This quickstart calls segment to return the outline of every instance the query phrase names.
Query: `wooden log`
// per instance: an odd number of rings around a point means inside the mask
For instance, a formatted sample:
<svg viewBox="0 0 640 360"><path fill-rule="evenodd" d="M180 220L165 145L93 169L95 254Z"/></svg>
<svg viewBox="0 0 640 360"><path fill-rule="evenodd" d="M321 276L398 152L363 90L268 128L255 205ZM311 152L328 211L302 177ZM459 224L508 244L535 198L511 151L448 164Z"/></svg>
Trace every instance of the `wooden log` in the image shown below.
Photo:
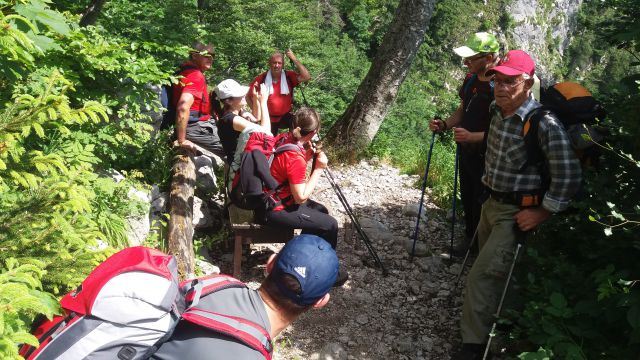
<svg viewBox="0 0 640 360"><path fill-rule="evenodd" d="M192 159L193 153L178 147L177 154L174 158L174 164L169 201L170 211L170 217L168 227L168 244L169 252L176 257L177 261L179 277L183 280L195 276L195 259L193 245L193 214L194 188L196 179L195 166Z"/></svg>

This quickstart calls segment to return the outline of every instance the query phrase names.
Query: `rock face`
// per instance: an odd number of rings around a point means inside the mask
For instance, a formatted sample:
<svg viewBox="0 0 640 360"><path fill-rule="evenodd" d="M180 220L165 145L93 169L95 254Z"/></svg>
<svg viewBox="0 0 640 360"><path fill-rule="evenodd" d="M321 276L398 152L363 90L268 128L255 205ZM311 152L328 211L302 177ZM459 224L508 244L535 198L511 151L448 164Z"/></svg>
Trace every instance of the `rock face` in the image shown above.
<svg viewBox="0 0 640 360"><path fill-rule="evenodd" d="M198 195L203 196L207 196L205 195L217 192L216 177L214 173L214 167L216 163L214 159L205 155L202 155L194 157L194 163L196 170L196 187L195 191Z"/></svg>
<svg viewBox="0 0 640 360"><path fill-rule="evenodd" d="M509 31L517 48L524 50L531 54L537 65L536 73L541 79L542 85L546 86L554 82L557 74L553 74L553 69L557 69L561 63L564 50L570 45L571 35L576 26L576 16L583 0L556 0L552 1L530 0L514 0L506 9L516 24L514 28Z"/></svg>
<svg viewBox="0 0 640 360"><path fill-rule="evenodd" d="M150 231L149 208L145 206L145 212L140 215L130 216L126 219L128 224L127 237L131 246L137 246L142 244L147 237ZM151 202L150 194L146 191L131 188L128 192L128 197L132 200L139 201L146 204Z"/></svg>

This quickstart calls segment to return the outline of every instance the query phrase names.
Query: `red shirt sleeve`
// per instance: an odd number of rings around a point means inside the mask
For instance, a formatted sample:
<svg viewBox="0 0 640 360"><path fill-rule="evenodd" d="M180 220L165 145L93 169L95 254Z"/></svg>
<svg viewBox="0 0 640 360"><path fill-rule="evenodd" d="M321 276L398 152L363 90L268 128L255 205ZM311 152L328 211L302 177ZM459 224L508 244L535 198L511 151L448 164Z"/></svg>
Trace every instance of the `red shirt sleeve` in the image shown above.
<svg viewBox="0 0 640 360"><path fill-rule="evenodd" d="M306 181L306 161L302 153L293 151L289 151L284 154L288 163L286 173L290 184L304 184Z"/></svg>
<svg viewBox="0 0 640 360"><path fill-rule="evenodd" d="M180 80L183 86L182 92L191 93L195 99L202 100L203 96L206 91L206 85L204 75L199 71L192 70L188 70L183 73L184 77Z"/></svg>
<svg viewBox="0 0 640 360"><path fill-rule="evenodd" d="M291 184L304 184L306 181L306 161L303 153L296 151L287 151L277 155L274 159L270 170L272 175L277 182L281 185L284 181L288 181L288 185L281 188L277 194L280 199L285 199L291 195ZM280 210L280 207L273 210Z"/></svg>

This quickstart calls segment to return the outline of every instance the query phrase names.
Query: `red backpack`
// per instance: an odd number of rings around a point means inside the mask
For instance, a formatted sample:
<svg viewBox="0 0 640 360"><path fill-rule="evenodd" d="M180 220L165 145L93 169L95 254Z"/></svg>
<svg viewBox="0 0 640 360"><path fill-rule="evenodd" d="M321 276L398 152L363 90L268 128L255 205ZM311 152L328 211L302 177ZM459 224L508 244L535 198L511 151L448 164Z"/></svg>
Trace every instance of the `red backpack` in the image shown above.
<svg viewBox="0 0 640 360"><path fill-rule="evenodd" d="M40 346L36 348L24 344L18 353L27 360L45 360L110 359L131 360L146 359L154 353L160 345L168 339L179 321L187 321L234 338L259 351L269 360L272 349L271 338L266 330L249 321L211 312L198 306L199 300L220 290L234 287L241 288L247 286L238 280L220 274L178 283L175 258L157 250L143 247L131 247L114 254L93 270L78 288L62 298L60 303L65 315L55 317L40 324L33 333L39 340Z"/></svg>
<svg viewBox="0 0 640 360"><path fill-rule="evenodd" d="M274 155L287 151L302 151L297 144L286 143L286 132L275 137L270 134L259 131L253 131L249 137L243 151L239 168L235 172L231 183L230 198L231 202L241 209L267 211L271 209L285 199L274 199L276 191L287 185L286 181L280 184L271 176L270 168Z"/></svg>

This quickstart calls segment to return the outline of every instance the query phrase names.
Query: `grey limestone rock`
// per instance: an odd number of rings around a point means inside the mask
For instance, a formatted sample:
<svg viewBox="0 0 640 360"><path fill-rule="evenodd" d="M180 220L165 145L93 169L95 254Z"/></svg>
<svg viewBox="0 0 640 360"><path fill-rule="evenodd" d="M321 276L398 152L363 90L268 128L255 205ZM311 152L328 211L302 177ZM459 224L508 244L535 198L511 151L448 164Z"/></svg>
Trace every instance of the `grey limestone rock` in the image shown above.
<svg viewBox="0 0 640 360"><path fill-rule="evenodd" d="M414 256L419 257L421 257L428 256L430 253L429 249L427 245L420 241L415 242L415 249ZM413 246L414 242L413 239L406 239L404 243L405 250L406 250L408 254L411 254L413 250L414 244Z"/></svg>
<svg viewBox="0 0 640 360"><path fill-rule="evenodd" d="M196 168L196 173L197 193L202 195L207 194L213 193L217 190L216 183L216 177L214 173L214 167L215 161L211 158L205 155L202 155L194 157L194 164Z"/></svg>

